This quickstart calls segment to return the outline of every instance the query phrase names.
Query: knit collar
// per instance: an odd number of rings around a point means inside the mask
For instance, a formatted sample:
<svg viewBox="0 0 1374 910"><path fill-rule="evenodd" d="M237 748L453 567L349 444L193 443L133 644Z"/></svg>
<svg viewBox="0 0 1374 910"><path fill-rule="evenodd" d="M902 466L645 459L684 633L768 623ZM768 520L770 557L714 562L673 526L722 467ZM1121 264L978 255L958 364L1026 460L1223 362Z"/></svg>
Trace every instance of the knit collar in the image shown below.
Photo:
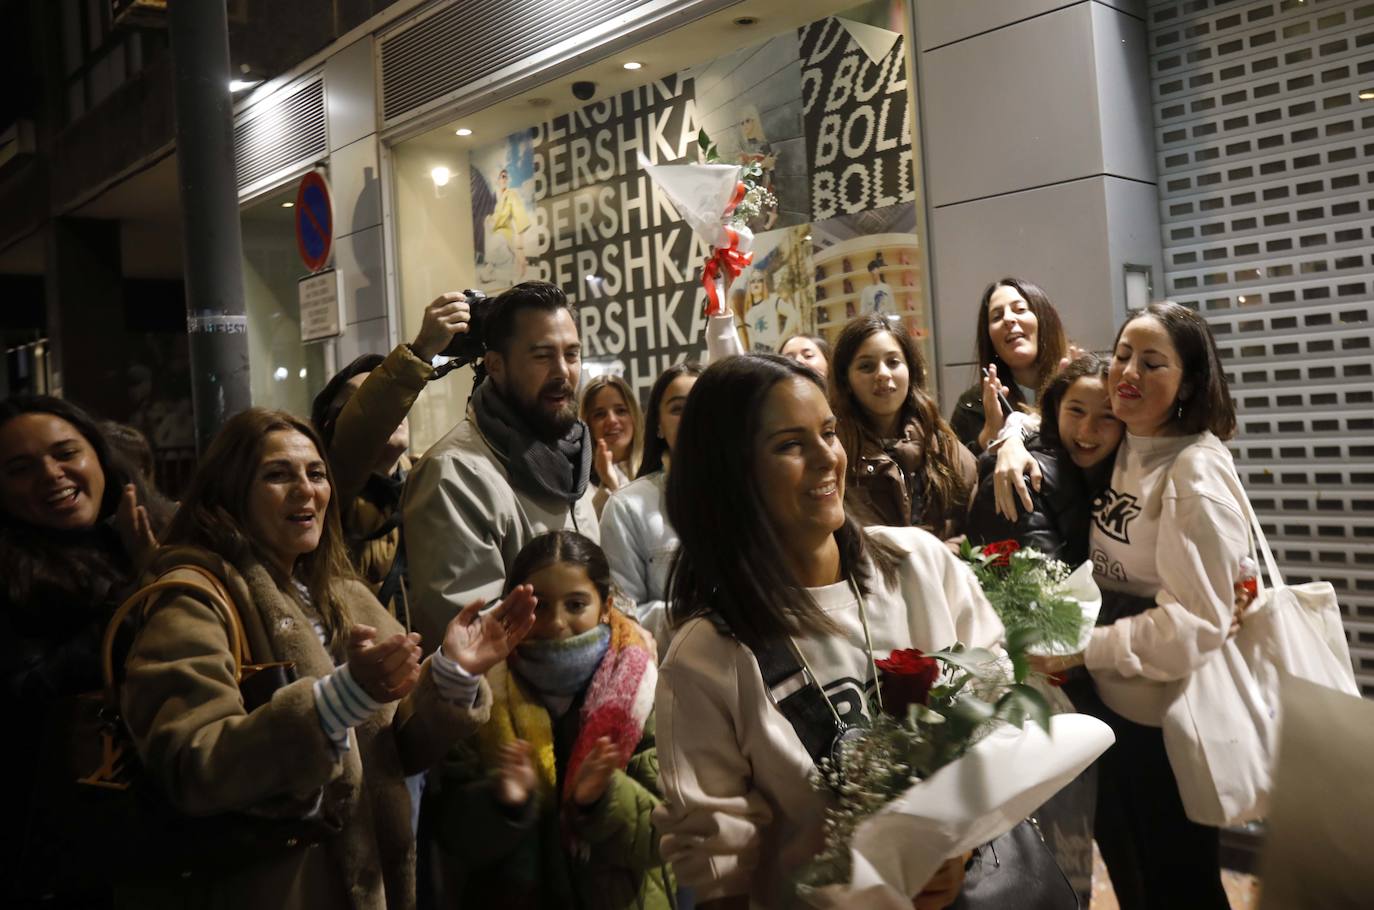
<svg viewBox="0 0 1374 910"><path fill-rule="evenodd" d="M592 466L590 435L586 424L577 420L564 435L550 444L536 438L527 421L511 405L489 379L479 385L472 395L472 415L483 436L505 461L512 486L528 495L558 499L574 505L583 495L588 485Z"/></svg>

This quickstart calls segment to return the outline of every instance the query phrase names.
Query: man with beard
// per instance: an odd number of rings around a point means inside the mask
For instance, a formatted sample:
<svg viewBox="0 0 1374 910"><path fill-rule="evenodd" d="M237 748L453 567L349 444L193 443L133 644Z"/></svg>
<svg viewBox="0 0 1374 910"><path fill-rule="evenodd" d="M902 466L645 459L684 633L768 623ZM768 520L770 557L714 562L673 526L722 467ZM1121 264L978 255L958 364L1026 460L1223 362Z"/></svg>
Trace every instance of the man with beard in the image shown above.
<svg viewBox="0 0 1374 910"><path fill-rule="evenodd" d="M531 280L517 285L497 297L484 329L486 380L475 387L465 419L429 450L410 472L403 499L413 628L421 633L426 651L439 647L447 621L474 599L490 600L502 594L508 567L528 540L549 530L572 529L598 541L599 531L588 483L594 451L587 428L576 416L576 394L581 370L581 348L576 323L564 293L553 284Z"/></svg>

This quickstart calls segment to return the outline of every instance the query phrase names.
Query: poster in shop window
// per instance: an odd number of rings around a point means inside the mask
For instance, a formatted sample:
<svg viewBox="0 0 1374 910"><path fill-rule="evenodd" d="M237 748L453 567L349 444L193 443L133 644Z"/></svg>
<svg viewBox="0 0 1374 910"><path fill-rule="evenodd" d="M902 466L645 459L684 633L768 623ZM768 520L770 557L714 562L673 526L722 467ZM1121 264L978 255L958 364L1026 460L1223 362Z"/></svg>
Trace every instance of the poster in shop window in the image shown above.
<svg viewBox="0 0 1374 910"><path fill-rule="evenodd" d="M850 10L560 116L472 152L470 162L476 275L483 290L494 294L524 279L554 281L575 301L585 359L622 374L642 396L666 366L704 353L700 270L707 251L648 178L641 165L697 161L696 134L704 127L726 161L758 164L779 205L750 224L756 235L754 262L732 286L730 304L749 350L772 351L798 330L833 335L869 294L878 293L877 312L919 314L919 280L904 47L898 24L901 5L883 1ZM850 242L852 274L839 274L844 255L827 268L816 257L831 256L840 242ZM873 292L868 265L875 261L888 293ZM883 237L875 246L858 235L872 227Z"/></svg>

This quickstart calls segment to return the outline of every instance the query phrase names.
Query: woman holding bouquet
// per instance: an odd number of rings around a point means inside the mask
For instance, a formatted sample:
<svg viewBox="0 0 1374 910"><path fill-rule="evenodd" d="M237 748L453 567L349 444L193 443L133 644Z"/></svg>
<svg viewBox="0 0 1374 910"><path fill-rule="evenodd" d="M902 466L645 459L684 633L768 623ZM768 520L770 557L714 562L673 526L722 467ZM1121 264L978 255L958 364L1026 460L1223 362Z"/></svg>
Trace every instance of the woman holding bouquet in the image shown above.
<svg viewBox="0 0 1374 910"><path fill-rule="evenodd" d="M977 647L999 648L1003 628L968 571L936 537L915 528L862 529L844 513L847 458L820 380L812 370L775 355L747 355L716 363L699 378L682 416L667 493L668 514L682 541L670 584L672 618L682 624L663 662L656 703L665 804L657 819L664 855L705 907L788 906L793 902L792 879L823 843L822 820L828 801L812 787L813 755L776 703L788 694L765 684L757 655L787 649L808 671L795 677L798 686L816 688L823 718L837 732L867 714L869 697L876 685L875 662L902 648L932 651L960 642ZM955 899L963 876L963 856L948 861L914 904L919 908L945 907Z"/></svg>
<svg viewBox="0 0 1374 910"><path fill-rule="evenodd" d="M1161 731L1168 705L1189 675L1222 648L1249 597L1242 597L1241 561L1249 553L1249 526L1242 493L1229 452L1222 443L1236 432L1235 413L1211 332L1199 315L1174 303L1154 303L1130 318L1118 333L1107 378L1113 410L1127 433L1117 452L1109 486L1094 502L1089 544L1097 582L1104 592L1103 613L1084 653L1039 662L1048 673L1086 665L1092 683L1073 693L1075 704L1112 725L1118 743L1102 757L1095 833L1123 910L1182 907L1223 908L1229 906L1220 879L1218 830L1190 820ZM1022 451L1016 443L999 457L999 483L1005 480L1004 466L1020 472Z"/></svg>

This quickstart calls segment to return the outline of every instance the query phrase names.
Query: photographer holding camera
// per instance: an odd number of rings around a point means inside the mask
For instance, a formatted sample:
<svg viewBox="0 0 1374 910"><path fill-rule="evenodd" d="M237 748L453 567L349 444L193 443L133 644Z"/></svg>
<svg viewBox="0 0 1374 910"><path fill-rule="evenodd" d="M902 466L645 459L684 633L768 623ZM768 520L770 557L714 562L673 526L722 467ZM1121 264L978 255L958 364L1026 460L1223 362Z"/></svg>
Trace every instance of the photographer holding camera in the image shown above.
<svg viewBox="0 0 1374 910"><path fill-rule="evenodd" d="M401 542L400 490L412 465L406 453L410 443L407 415L426 384L438 375L431 364L435 356L467 339L472 321L471 305L466 293L444 292L427 306L415 341L397 346L387 357L374 353L361 355L332 378L312 402L311 420L326 445L334 474L335 494L341 504L346 543L352 563L374 594L407 628L411 628L407 597L408 580Z"/></svg>
<svg viewBox="0 0 1374 910"><path fill-rule="evenodd" d="M590 494L589 477L594 452L586 425L577 419L576 394L581 372L581 344L571 306L561 289L544 281L527 281L478 306L466 342L484 342L479 380L470 399L467 416L416 463L403 492L403 507L413 623L428 650L436 646L448 621L470 601L501 596L508 567L525 544L545 531L571 529L597 540L600 533Z"/></svg>

